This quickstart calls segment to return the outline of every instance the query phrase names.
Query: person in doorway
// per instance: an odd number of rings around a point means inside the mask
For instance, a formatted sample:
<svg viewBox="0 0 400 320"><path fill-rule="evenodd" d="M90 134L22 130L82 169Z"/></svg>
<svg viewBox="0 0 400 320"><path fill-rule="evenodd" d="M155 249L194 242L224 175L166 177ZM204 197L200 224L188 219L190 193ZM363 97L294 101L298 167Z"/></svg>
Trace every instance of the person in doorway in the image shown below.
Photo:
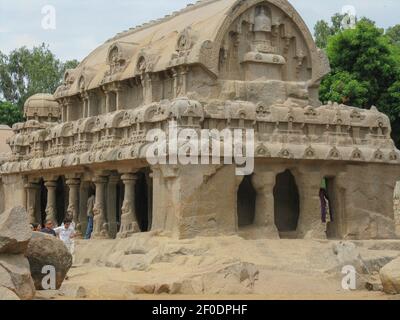
<svg viewBox="0 0 400 320"><path fill-rule="evenodd" d="M72 256L74 252L74 243L75 231L71 224L71 220L67 219L66 219L61 227L59 227L55 229L54 230L59 239L63 242L68 249L69 253L70 252Z"/></svg>
<svg viewBox="0 0 400 320"><path fill-rule="evenodd" d="M85 237L86 240L89 240L93 231L94 213L93 211L95 202L95 195L93 195L89 197L87 204L87 211L88 223L86 232Z"/></svg>
<svg viewBox="0 0 400 320"><path fill-rule="evenodd" d="M51 220L47 220L45 223L43 230L42 228L41 231L43 233L45 233L51 235L55 237L57 236L55 231L54 230L54 225L52 221Z"/></svg>
<svg viewBox="0 0 400 320"><path fill-rule="evenodd" d="M333 222L333 213L329 197L327 190L325 188L321 188L319 194L321 205L321 213L322 221L323 223L327 223L328 211L330 220L329 222Z"/></svg>

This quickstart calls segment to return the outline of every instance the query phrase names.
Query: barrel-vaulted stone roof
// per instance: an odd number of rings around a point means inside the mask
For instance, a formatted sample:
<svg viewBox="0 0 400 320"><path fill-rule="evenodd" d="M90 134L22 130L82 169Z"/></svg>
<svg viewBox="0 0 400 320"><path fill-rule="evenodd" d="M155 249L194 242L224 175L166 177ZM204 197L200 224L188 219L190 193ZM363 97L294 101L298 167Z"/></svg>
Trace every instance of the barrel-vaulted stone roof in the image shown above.
<svg viewBox="0 0 400 320"><path fill-rule="evenodd" d="M119 81L135 77L143 72L157 72L169 69L179 65L188 64L199 64L214 75L218 77L218 64L219 54L223 39L233 21L249 8L261 3L267 3L281 9L295 24L303 36L312 57L312 81L319 81L329 68L329 64L324 55L315 45L312 36L303 20L291 4L286 0L203 0L163 18L123 32L110 39L87 56L76 69L66 71L64 85L59 88L54 96L58 98L75 95L84 90L90 90L99 87L106 82Z"/></svg>

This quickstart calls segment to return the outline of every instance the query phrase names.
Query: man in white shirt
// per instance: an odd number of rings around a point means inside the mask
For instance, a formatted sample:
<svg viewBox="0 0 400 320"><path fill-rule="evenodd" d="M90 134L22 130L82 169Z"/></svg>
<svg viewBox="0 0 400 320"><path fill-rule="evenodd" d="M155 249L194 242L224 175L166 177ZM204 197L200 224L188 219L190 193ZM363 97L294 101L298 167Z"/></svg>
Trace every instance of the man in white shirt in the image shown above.
<svg viewBox="0 0 400 320"><path fill-rule="evenodd" d="M71 221L69 220L65 220L62 226L55 229L54 230L61 241L65 244L69 251L73 256L74 253L74 244L75 230L73 226L71 225Z"/></svg>

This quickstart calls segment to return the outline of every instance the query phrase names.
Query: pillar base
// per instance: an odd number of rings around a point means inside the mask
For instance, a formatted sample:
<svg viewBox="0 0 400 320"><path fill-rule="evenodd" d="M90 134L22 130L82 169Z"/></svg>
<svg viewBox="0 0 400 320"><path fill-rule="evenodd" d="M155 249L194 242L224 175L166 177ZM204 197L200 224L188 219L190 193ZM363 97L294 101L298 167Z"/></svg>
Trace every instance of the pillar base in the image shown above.
<svg viewBox="0 0 400 320"><path fill-rule="evenodd" d="M311 239L320 240L327 240L327 234L326 232L327 228L326 224L319 222L315 222L308 230L304 230L300 231L301 238L308 240L313 240Z"/></svg>
<svg viewBox="0 0 400 320"><path fill-rule="evenodd" d="M84 237L84 236L81 230L82 229L82 225L80 223L76 225L75 232L75 238L78 239L83 239Z"/></svg>
<svg viewBox="0 0 400 320"><path fill-rule="evenodd" d="M121 226L120 231L117 235L117 238L120 239L127 238L131 236L136 233L140 233L141 232L138 224L133 218L133 213L126 213L128 214L123 214L121 217Z"/></svg>

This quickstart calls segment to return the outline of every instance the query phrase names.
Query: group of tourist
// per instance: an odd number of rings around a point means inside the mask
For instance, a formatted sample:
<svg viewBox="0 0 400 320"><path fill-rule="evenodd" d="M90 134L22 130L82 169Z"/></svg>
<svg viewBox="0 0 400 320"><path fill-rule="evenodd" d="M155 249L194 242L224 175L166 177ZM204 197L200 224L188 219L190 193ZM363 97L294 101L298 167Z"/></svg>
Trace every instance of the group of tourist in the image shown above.
<svg viewBox="0 0 400 320"><path fill-rule="evenodd" d="M52 220L47 220L44 225L33 223L35 224L31 224L32 231L45 233L51 235L60 239L65 245L70 253L73 255L74 251L74 239L76 234L75 231L75 224L71 218L66 218L60 227L55 227ZM85 239L89 240L93 231L93 224L94 214L93 212L95 200L95 196L93 195L88 199L87 212L88 222L87 229L85 235Z"/></svg>

